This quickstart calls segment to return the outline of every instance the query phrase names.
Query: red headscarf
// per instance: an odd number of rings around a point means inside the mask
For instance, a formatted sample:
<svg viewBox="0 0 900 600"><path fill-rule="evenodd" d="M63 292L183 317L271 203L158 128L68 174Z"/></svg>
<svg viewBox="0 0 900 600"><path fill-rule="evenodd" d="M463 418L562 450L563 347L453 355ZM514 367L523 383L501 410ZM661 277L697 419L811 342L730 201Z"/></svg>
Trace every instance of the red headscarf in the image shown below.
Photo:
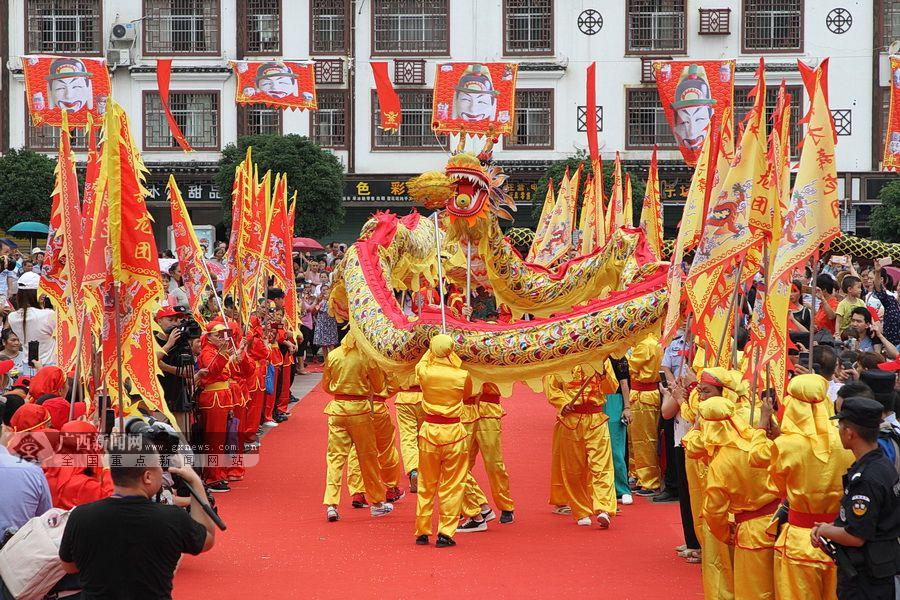
<svg viewBox="0 0 900 600"><path fill-rule="evenodd" d="M61 397L54 397L44 401L42 405L48 412L51 418L52 427L59 430L69 419L70 403Z"/></svg>
<svg viewBox="0 0 900 600"><path fill-rule="evenodd" d="M14 432L22 433L40 430L50 425L52 417L45 406L28 403L19 408L15 413L10 420L10 424Z"/></svg>
<svg viewBox="0 0 900 600"><path fill-rule="evenodd" d="M29 388L29 395L35 399L47 394L59 395L66 381L65 375L62 369L56 366L44 366L32 377Z"/></svg>

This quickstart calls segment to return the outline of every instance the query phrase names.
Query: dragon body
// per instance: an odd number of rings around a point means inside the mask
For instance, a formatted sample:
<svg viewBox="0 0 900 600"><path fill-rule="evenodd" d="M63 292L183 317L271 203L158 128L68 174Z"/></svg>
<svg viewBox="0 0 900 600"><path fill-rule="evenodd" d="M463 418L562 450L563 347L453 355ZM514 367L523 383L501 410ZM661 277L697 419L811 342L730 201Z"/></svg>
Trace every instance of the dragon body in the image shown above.
<svg viewBox="0 0 900 600"><path fill-rule="evenodd" d="M526 263L502 235L496 216L509 216L501 205L507 201L501 190L506 176L482 167L474 157L453 156L444 173L428 173L410 183L410 192L430 208L443 208L443 218L431 220L415 212L403 217L387 213L376 214L364 225L358 241L350 247L336 273L331 300L332 312L350 322L350 332L364 352L402 386L414 384L414 367L428 347L429 339L441 330L442 318L438 306L426 306L418 317L404 314L395 294L396 290L416 289L421 278L436 285L436 244L440 243L445 271L453 273L453 264L470 244L499 303L507 306L515 318L509 322L470 322L453 313L446 313L447 331L478 389L483 382L493 382L508 396L515 381L523 381L539 390L542 377L550 373L568 374L575 365L599 366L610 355L619 355L649 332L655 330L665 312L666 264L653 261L641 230L618 230L604 248L551 270ZM532 320L516 320L521 313L533 315Z"/></svg>

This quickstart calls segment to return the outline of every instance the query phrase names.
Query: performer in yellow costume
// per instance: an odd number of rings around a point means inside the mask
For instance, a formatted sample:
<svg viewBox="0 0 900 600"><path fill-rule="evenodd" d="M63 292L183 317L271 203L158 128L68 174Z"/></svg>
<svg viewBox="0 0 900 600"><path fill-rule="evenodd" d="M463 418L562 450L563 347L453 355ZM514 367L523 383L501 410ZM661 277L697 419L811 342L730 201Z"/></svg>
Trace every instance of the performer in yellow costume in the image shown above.
<svg viewBox="0 0 900 600"><path fill-rule="evenodd" d="M370 399L375 390L381 390L384 385L382 372L368 362L356 346L352 336L347 335L339 347L329 353L326 359L322 379L322 388L334 397L326 406L324 411L328 418L328 443L326 457L326 486L324 498L327 519L331 522L339 520L337 506L340 502L341 484L343 470L352 446L356 447L362 477L368 498L371 503L370 511L374 518L388 514L393 510L392 504L386 502L385 490L382 484L370 404Z"/></svg>
<svg viewBox="0 0 900 600"><path fill-rule="evenodd" d="M734 583L731 556L729 546L714 537L704 522L702 514L702 507L705 490L709 457L700 437L686 435L682 442L685 449L686 471L690 493L690 501L696 535L702 546L701 561L703 576L704 595L706 599L730 600L734 598ZM701 420L699 409L701 403L716 396L728 396L735 397L735 393L726 386L735 384L728 370L718 367L710 367L701 370L696 388L691 392L689 400L681 406L682 418L699 426Z"/></svg>
<svg viewBox="0 0 900 600"><path fill-rule="evenodd" d="M387 489L386 494L387 501L392 503L401 499L405 492L398 487L401 472L400 457L395 445L396 431L389 411L386 402L391 393L388 382L388 376L382 377L383 387L372 395L372 418L382 482ZM364 486L361 475L355 445L350 452L347 466L349 491L353 500L353 508L363 508L367 505L364 493Z"/></svg>
<svg viewBox="0 0 900 600"><path fill-rule="evenodd" d="M836 567L832 559L821 550L813 547L810 542L811 529L818 522L832 522L839 511L843 490L842 477L854 459L852 453L843 449L837 429L829 421L830 409L827 394L828 382L819 375L807 374L794 377L790 382L784 404L780 435L773 441L755 436L750 462L755 466L768 468L770 480L780 497L788 501L790 508L787 521L782 527L775 543L775 576L776 598L783 600L801 598L836 599Z"/></svg>
<svg viewBox="0 0 900 600"><path fill-rule="evenodd" d="M751 429L746 421L736 413L735 403L719 396L701 402L699 408L702 423L701 430L692 430L687 436L700 436L710 458L707 474L702 514L706 528L718 541L733 547L734 600L774 600L774 574L773 539L765 532L780 504L777 491L768 479L766 469L752 467L748 459L753 436L766 436L764 431ZM731 530L730 515L734 515L734 534Z"/></svg>
<svg viewBox="0 0 900 600"><path fill-rule="evenodd" d="M469 478L477 456L480 451L488 478L493 499L497 506L501 510L500 523L504 524L514 522L514 506L509 489L509 479L503 459L501 437L501 420L505 413L500 403L501 399L499 390L493 383L485 383L477 401L478 419L473 422L472 434L469 439ZM460 532L467 530L482 531L480 522L486 523L494 513L487 505L487 514L479 496L484 497L481 489L471 489L467 486L462 512L471 520L458 527Z"/></svg>
<svg viewBox="0 0 900 600"><path fill-rule="evenodd" d="M416 373L422 392L423 423L419 431L419 484L416 518L416 544L427 545L433 529L432 520L435 499L440 502L437 547L455 546L453 537L457 529L468 468L468 446L466 430L461 421L465 399L471 397L472 384L468 372L461 368L461 360L453 351L453 340L445 334L440 334L431 339L430 348L416 366Z"/></svg>
<svg viewBox="0 0 900 600"><path fill-rule="evenodd" d="M423 416L421 404L422 398L422 390L418 385L398 391L394 400L399 434L400 448L404 469L409 478L409 489L411 493L417 493L418 468L419 464L418 449L418 438Z"/></svg>
<svg viewBox="0 0 900 600"><path fill-rule="evenodd" d="M607 359L604 371L588 375L582 367L573 368L571 381L564 381L559 375L551 375L544 378L544 392L551 405L557 409L557 418L560 425L558 443L559 474L572 515L579 525L591 526L591 515L596 515L599 526L604 529L610 527L610 518L616 514L616 497L611 447L607 422L608 418L603 412L606 395L619 388L611 363Z"/></svg>
<svg viewBox="0 0 900 600"><path fill-rule="evenodd" d="M632 421L629 428L628 437L632 452L632 471L637 481L639 495L651 495L657 492L661 486L659 464L657 452L658 441L657 437L661 399L659 391L659 371L662 358L662 348L656 335L650 334L643 339L634 347L628 360L631 373L630 382L630 406L632 413Z"/></svg>

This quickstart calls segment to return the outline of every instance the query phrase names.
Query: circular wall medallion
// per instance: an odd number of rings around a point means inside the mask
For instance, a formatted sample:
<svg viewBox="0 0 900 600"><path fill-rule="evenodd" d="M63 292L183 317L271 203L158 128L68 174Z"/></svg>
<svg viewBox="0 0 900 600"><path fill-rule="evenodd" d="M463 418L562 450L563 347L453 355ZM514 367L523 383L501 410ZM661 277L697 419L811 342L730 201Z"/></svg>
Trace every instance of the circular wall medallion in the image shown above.
<svg viewBox="0 0 900 600"><path fill-rule="evenodd" d="M835 8L828 13L826 17L826 25L831 32L838 35L846 33L851 28L853 21L851 13L846 8Z"/></svg>
<svg viewBox="0 0 900 600"><path fill-rule="evenodd" d="M599 12L593 9L586 9L579 14L577 24L581 32L587 35L594 35L602 29L603 25L603 17Z"/></svg>

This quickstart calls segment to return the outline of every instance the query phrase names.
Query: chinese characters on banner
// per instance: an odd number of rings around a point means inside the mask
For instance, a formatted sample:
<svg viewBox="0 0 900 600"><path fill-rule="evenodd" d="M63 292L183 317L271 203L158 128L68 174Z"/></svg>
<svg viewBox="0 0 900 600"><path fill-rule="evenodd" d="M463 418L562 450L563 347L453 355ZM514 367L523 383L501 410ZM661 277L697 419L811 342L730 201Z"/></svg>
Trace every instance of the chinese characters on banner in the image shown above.
<svg viewBox="0 0 900 600"><path fill-rule="evenodd" d="M62 124L62 111L66 111L69 126L83 126L87 124L87 115L91 112L96 122L104 114L111 91L111 83L105 59L50 56L46 55L26 55L21 58L23 69L29 113L35 126L47 124L58 127Z"/></svg>
<svg viewBox="0 0 900 600"><path fill-rule="evenodd" d="M735 60L717 61L654 61L653 68L661 104L675 137L679 149L688 165L695 166L708 131L719 131L720 115L733 104Z"/></svg>
<svg viewBox="0 0 900 600"><path fill-rule="evenodd" d="M891 76L890 103L885 136L882 171L900 171L900 56L893 54L890 58Z"/></svg>
<svg viewBox="0 0 900 600"><path fill-rule="evenodd" d="M315 83L314 64L310 61L230 61L236 76L236 104L263 104L274 107L317 110Z"/></svg>
<svg viewBox="0 0 900 600"><path fill-rule="evenodd" d="M432 127L436 133L456 133L468 135L494 137L511 133L515 117L515 96L517 65L510 63L475 63L464 62L437 64L433 98Z"/></svg>

